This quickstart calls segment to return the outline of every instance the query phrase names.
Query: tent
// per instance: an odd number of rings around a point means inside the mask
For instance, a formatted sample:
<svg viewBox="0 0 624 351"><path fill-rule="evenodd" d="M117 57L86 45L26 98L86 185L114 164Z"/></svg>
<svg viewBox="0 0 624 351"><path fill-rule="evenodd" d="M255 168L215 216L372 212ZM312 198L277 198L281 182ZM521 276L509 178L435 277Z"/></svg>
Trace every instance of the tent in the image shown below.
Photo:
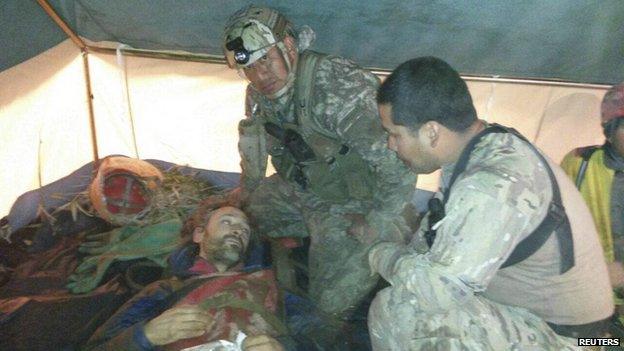
<svg viewBox="0 0 624 351"><path fill-rule="evenodd" d="M7 215L14 200L21 194L57 180L95 158L115 154L158 159L200 168L238 172L237 121L243 118L243 95L246 83L224 65L221 53L221 31L227 16L248 2L242 1L89 0L6 0L0 2L0 44L3 49L0 58L0 165L0 217ZM620 0L484 2L430 1L417 0L288 2L275 0L257 2L283 11L298 25L308 24L318 34L312 49L343 55L383 75L405 59L426 55L440 56L464 74L482 119L514 126L558 162L572 147L603 142L598 118L600 99L610 85L624 80L624 6ZM78 34L72 41L43 9L48 6L67 26L68 31ZM437 176L420 177L418 187L432 190L437 186Z"/></svg>

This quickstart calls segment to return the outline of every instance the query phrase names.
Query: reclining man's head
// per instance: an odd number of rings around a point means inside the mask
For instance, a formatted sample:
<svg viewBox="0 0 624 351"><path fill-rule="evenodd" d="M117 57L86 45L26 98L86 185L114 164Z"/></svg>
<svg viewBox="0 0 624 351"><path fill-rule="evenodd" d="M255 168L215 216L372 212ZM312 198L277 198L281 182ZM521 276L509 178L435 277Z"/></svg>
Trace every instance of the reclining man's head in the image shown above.
<svg viewBox="0 0 624 351"><path fill-rule="evenodd" d="M230 206L222 206L220 207L200 207L191 220L194 225L192 236L193 242L197 243L199 247L199 256L212 264L221 272L226 270L238 264L244 259L250 240L251 233L247 217L240 209Z"/></svg>

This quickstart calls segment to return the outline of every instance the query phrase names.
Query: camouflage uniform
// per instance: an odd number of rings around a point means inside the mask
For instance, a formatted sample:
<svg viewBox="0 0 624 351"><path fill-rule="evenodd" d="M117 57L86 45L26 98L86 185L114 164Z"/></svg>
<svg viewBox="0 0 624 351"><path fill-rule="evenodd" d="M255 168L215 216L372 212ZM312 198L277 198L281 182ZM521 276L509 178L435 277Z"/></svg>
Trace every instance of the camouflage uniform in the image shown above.
<svg viewBox="0 0 624 351"><path fill-rule="evenodd" d="M377 77L343 58L308 52L299 54L299 69L296 82L290 93L278 99L269 99L248 87L248 117L239 124L242 177L243 190L252 191L246 210L256 222L261 233L273 238L286 237L310 237L309 262L309 296L327 313L341 313L358 304L377 282L378 276L371 274L366 262L369 244L363 244L345 233L351 224L344 214L360 214L365 216L367 223L387 240L399 241L404 239L408 229L401 215L404 206L413 194L416 179L387 147L387 138L381 126L374 97L379 83ZM297 128L305 141L314 151L317 162L304 167L304 171L317 169L314 177L307 177L310 182L305 189L284 172L284 147L278 140L266 132L264 126L268 121L284 128ZM306 98L308 116L304 118L295 110L298 105L295 90L301 89L302 84L308 84L311 93ZM318 59L313 74L301 78L302 55L313 55ZM264 178L269 153L279 174Z"/></svg>
<svg viewBox="0 0 624 351"><path fill-rule="evenodd" d="M555 334L545 321L568 325L579 325L607 318L613 311L605 263L586 208L568 215L572 226L576 265L563 275L559 273L560 256L555 235L551 236L539 250L522 262L500 269L517 244L534 230L545 216L552 196L552 187L543 164L529 146L510 134L493 133L484 137L475 147L465 170L454 183L445 207L446 216L438 224L436 240L429 250L423 234L428 227L428 218L424 219L416 236L408 246L392 243L381 243L372 248L369 259L372 270L379 272L392 286L378 293L369 310L369 329L374 350L570 350L576 348L576 340ZM562 171L550 163L560 188L565 207L576 211L582 200ZM443 184L452 172L452 166L443 168Z"/></svg>

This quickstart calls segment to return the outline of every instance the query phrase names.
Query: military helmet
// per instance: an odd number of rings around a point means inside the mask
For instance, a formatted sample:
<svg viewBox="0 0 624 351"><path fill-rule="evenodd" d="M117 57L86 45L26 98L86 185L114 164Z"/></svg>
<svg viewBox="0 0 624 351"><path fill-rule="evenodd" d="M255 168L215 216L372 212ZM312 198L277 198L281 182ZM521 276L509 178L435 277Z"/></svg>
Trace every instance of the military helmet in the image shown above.
<svg viewBox="0 0 624 351"><path fill-rule="evenodd" d="M602 126L606 124L617 118L624 118L624 83L620 83L619 85L616 85L607 91L603 98L601 106L601 118Z"/></svg>
<svg viewBox="0 0 624 351"><path fill-rule="evenodd" d="M223 42L226 59L229 67L233 68L237 67L242 68L250 65L263 56L270 50L272 46L283 40L287 35L295 37L292 24L280 13L270 8L258 7L252 5L243 8L236 12L229 18L225 27Z"/></svg>

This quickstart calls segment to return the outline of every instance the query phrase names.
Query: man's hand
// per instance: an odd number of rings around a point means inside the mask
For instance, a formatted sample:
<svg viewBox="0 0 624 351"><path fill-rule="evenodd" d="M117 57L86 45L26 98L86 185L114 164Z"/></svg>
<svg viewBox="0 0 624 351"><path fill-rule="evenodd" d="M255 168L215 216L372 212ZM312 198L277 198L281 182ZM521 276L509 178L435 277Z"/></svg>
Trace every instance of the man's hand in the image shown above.
<svg viewBox="0 0 624 351"><path fill-rule="evenodd" d="M378 273L380 269L380 263L384 254L386 243L379 243L371 248L368 254L368 259L369 267L371 271L371 274Z"/></svg>
<svg viewBox="0 0 624 351"><path fill-rule="evenodd" d="M263 334L264 335L249 336L243 341L242 348L243 351L284 351L284 348L278 341L271 337Z"/></svg>
<svg viewBox="0 0 624 351"><path fill-rule="evenodd" d="M365 216L361 214L344 214L345 218L351 221L351 226L347 230L347 234L353 237L361 243L366 244L370 244L374 242L378 237L378 233L374 229L370 227L366 221Z"/></svg>
<svg viewBox="0 0 624 351"><path fill-rule="evenodd" d="M155 346L168 344L178 340L196 337L202 335L214 325L214 321L207 311L197 306L182 306L169 309L147 323L144 328L144 332L147 339Z"/></svg>
<svg viewBox="0 0 624 351"><path fill-rule="evenodd" d="M243 191L242 187L238 187L233 189L228 193L227 198L228 203L235 207L240 208L247 202L249 196L248 192L244 191Z"/></svg>
<svg viewBox="0 0 624 351"><path fill-rule="evenodd" d="M392 242L380 242L372 247L369 252L368 257L369 266L371 271L371 275L378 273L385 279L388 281L393 272L393 268L396 262L400 257L408 252L407 246Z"/></svg>

